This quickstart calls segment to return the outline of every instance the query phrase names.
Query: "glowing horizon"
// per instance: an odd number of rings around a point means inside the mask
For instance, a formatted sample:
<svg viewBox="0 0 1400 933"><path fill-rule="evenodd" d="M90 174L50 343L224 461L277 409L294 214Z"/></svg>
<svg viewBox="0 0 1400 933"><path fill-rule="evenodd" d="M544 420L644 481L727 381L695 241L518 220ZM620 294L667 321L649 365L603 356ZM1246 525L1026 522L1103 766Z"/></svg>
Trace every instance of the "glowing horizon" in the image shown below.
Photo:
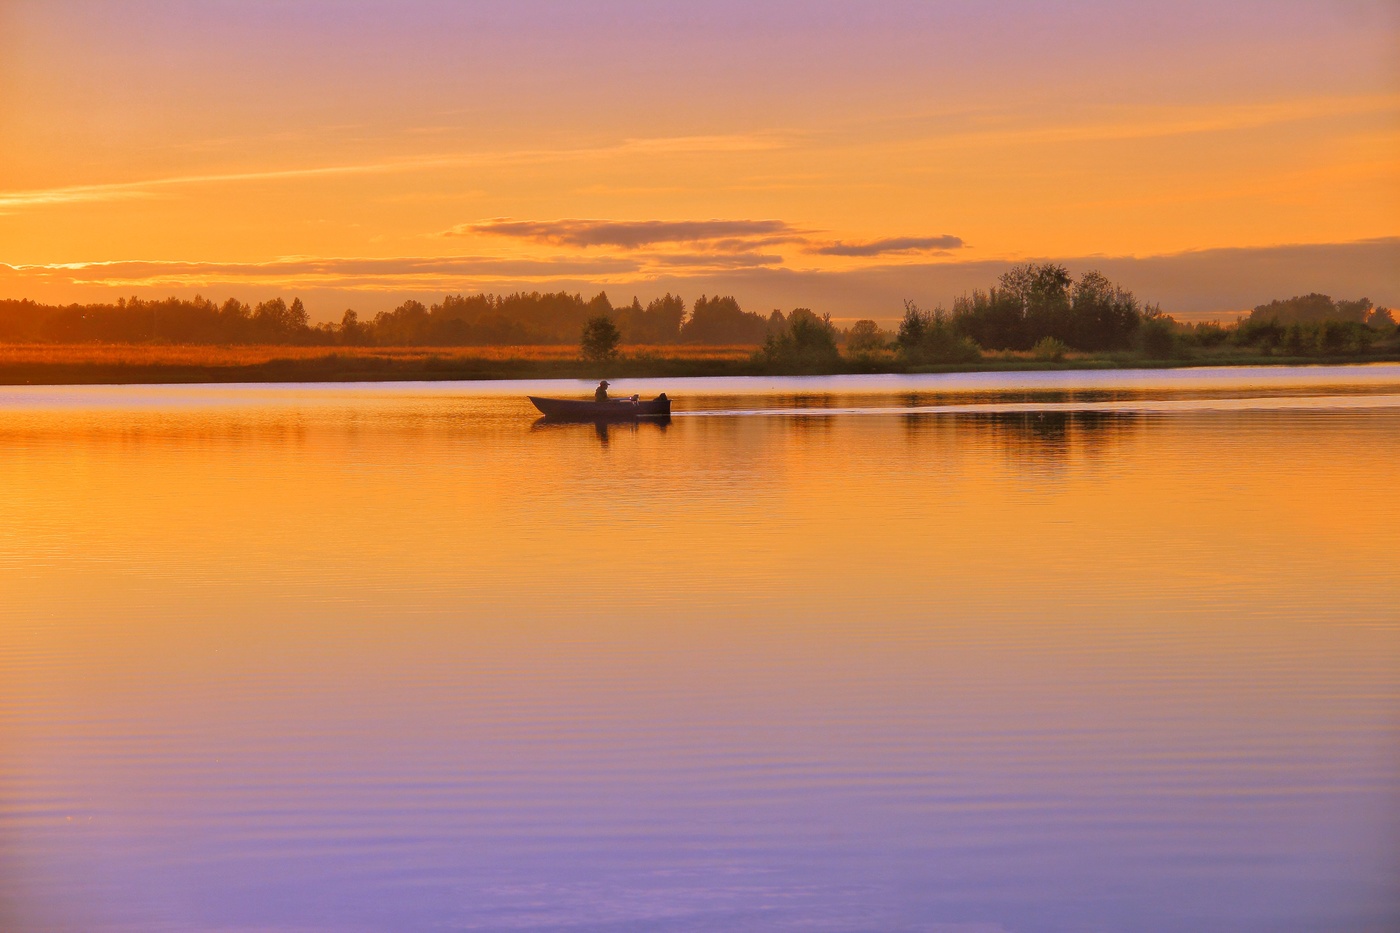
<svg viewBox="0 0 1400 933"><path fill-rule="evenodd" d="M337 302L367 307L414 295L517 287L729 291L756 304L804 302L824 282L836 313L857 305L855 285L866 281L872 296L929 287L991 264L1035 258L1139 260L1297 247L1314 249L1305 275L1265 257L1238 298L1207 281L1166 293L1185 310L1226 309L1312 287L1400 303L1393 262L1400 226L1400 119L1400 74L1393 53L1400 17L1388 3L1189 3L1120 9L1099 1L1052 10L1008 4L711 4L681 13L621 2L574 5L538 2L488 8L422 2L408 8L325 4L8 4L0 12L0 297L63 301L172 294L309 291L325 317ZM1349 264L1328 264L1338 245L1362 250Z"/></svg>

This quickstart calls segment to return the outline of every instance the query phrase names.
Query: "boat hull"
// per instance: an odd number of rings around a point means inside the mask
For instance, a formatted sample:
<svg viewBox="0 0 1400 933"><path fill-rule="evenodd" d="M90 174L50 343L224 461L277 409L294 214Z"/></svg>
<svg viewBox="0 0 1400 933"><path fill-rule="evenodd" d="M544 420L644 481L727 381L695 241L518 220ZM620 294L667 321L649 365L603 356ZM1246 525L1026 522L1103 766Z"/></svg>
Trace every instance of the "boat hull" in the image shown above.
<svg viewBox="0 0 1400 933"><path fill-rule="evenodd" d="M628 420L639 418L670 417L670 399L663 397L657 399L632 401L620 399L601 402L590 400L555 399L527 396L532 404L547 418L558 420Z"/></svg>

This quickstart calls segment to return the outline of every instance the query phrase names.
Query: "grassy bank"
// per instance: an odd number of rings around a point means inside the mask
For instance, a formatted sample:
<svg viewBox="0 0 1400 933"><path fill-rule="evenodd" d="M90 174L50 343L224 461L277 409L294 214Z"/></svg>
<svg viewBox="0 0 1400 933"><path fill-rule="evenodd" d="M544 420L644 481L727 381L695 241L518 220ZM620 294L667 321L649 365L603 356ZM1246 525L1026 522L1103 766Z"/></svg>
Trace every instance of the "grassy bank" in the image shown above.
<svg viewBox="0 0 1400 933"><path fill-rule="evenodd" d="M747 346L711 347L624 347L617 359L602 363L579 360L576 348L565 346L407 348L147 345L62 345L24 344L0 346L0 385L18 385L463 380L554 378L593 379L784 375L792 371L766 364ZM1059 361L1038 360L1031 353L993 353L971 362L913 365L890 351L846 356L803 374L976 372L1175 367L1209 365L1305 365L1400 361L1400 353L1393 349L1328 356L1291 356L1215 348L1167 359L1152 359L1136 353L1069 354Z"/></svg>
<svg viewBox="0 0 1400 933"><path fill-rule="evenodd" d="M263 345L222 346L141 344L81 344L74 345L0 344L0 385L213 383L224 382L315 382L507 379L633 377L648 375L749 375L754 347L626 347L617 361L601 365L580 360L577 348L561 345L498 347L306 347Z"/></svg>

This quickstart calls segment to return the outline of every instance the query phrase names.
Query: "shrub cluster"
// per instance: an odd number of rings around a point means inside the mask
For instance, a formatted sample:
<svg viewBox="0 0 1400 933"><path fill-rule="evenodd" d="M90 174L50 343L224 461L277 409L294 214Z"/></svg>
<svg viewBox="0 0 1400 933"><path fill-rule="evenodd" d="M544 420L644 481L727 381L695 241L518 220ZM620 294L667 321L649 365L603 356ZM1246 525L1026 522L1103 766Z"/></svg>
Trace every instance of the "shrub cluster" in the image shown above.
<svg viewBox="0 0 1400 933"><path fill-rule="evenodd" d="M896 340L899 352L911 364L973 361L981 350L1029 351L1040 361L1059 361L1070 351L1095 352L1135 350L1147 359L1167 359L1228 343L1267 354L1277 352L1295 356L1352 354L1365 351L1379 341L1400 338L1393 313L1364 299L1334 301L1326 295L1310 294L1260 305L1234 327L1213 323L1185 325L1162 313L1159 306L1141 304L1132 294L1093 270L1074 280L1063 266L1049 263L1017 266L1000 277L997 286L957 298L951 314L939 308L927 312L908 300Z"/></svg>
<svg viewBox="0 0 1400 933"><path fill-rule="evenodd" d="M1096 271L1085 272L1076 282L1062 265L1047 263L1019 265L1001 276L997 285L986 291L977 290L955 301L952 318L957 331L987 349L1030 350L1044 338L1052 338L1074 349L1089 352L1131 348L1135 333L1146 313L1132 293L1116 285Z"/></svg>
<svg viewBox="0 0 1400 933"><path fill-rule="evenodd" d="M784 323L770 331L756 357L769 371L789 373L816 373L828 371L841 360L837 342L838 334L828 315L818 316L808 308L797 308L784 319L780 311L773 314Z"/></svg>
<svg viewBox="0 0 1400 933"><path fill-rule="evenodd" d="M957 326L956 316L951 317L940 308L926 311L913 302L906 300L904 317L899 326L896 343L902 355L909 361L915 363L950 363L974 361L982 356L978 345Z"/></svg>

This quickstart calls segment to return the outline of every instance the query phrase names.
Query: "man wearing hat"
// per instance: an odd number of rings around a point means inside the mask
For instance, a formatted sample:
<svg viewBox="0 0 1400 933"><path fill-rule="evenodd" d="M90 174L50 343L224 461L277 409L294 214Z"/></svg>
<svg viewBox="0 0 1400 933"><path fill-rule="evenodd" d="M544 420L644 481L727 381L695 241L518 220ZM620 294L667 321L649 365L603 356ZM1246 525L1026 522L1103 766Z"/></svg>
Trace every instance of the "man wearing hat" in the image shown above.
<svg viewBox="0 0 1400 933"><path fill-rule="evenodd" d="M608 402L607 387L611 384L606 380L601 380L595 392L595 402L599 403Z"/></svg>

